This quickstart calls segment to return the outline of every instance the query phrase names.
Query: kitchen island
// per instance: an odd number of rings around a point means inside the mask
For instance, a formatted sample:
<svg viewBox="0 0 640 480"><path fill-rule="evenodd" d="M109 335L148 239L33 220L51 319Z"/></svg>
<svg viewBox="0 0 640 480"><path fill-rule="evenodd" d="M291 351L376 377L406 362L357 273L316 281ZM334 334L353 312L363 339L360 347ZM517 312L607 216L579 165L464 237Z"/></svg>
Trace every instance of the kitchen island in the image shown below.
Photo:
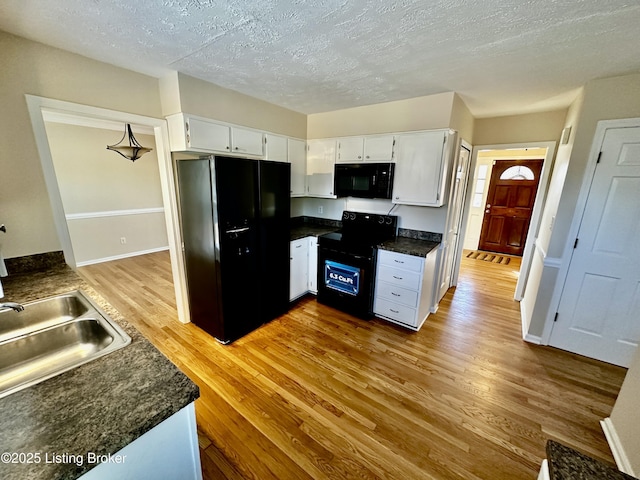
<svg viewBox="0 0 640 480"><path fill-rule="evenodd" d="M75 290L82 290L132 338L130 345L72 370L0 399L0 453L4 454L0 463L0 478L5 480L22 479L75 479L94 468L100 460L109 461L114 465L100 464L104 479L105 468L121 468L122 462L130 467L142 461L149 463L154 462L154 446L161 452L162 442L152 445L142 454L135 450L123 459L117 453L144 435L148 438L168 419L193 417L193 402L200 396L198 387L149 342L94 290L90 287L67 265L59 263L24 273L13 273L2 279L6 301L25 303ZM185 460L199 469L197 442L194 455ZM186 433L196 440L195 423L186 427ZM111 470L113 479L118 477L118 470Z"/></svg>

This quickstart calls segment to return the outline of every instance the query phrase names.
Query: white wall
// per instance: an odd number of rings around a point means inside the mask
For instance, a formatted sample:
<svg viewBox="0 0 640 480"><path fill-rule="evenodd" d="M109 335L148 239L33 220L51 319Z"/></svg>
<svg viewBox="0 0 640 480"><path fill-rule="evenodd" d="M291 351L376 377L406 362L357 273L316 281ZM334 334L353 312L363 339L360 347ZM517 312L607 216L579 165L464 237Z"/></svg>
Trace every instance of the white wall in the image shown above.
<svg viewBox="0 0 640 480"><path fill-rule="evenodd" d="M107 149L105 145L118 143L124 131L124 124L121 130L114 130L58 123L46 122L46 130L62 201L76 261L79 266L168 248L162 196L154 136L134 132L138 141L143 145L154 149L136 161L132 162ZM123 237L126 243L120 243Z"/></svg>

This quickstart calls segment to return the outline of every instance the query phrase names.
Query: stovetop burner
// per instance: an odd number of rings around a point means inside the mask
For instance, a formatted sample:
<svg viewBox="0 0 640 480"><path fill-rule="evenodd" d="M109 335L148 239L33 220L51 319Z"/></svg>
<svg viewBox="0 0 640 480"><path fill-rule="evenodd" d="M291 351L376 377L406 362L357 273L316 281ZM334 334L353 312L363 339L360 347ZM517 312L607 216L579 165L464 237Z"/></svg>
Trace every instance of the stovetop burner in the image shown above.
<svg viewBox="0 0 640 480"><path fill-rule="evenodd" d="M372 214L360 212L344 211L342 218L342 230L339 232L333 232L319 236L319 245L343 251L346 253L362 254L370 249L370 248L396 236L397 220L397 216L389 215Z"/></svg>

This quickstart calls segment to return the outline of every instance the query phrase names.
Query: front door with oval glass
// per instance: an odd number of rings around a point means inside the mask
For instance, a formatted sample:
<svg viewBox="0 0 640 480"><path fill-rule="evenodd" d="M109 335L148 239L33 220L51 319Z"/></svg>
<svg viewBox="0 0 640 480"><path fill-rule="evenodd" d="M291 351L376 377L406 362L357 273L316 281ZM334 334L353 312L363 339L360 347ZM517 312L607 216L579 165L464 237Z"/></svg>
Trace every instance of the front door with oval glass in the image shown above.
<svg viewBox="0 0 640 480"><path fill-rule="evenodd" d="M523 252L538 186L543 160L496 160L492 170L479 244L479 249L494 252L520 256Z"/></svg>

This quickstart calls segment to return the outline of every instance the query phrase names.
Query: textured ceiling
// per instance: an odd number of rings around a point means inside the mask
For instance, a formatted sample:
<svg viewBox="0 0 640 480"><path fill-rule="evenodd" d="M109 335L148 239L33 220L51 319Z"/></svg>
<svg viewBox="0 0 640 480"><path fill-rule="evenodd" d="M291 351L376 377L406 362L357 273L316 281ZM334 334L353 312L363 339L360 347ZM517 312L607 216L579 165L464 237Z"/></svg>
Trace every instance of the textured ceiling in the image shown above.
<svg viewBox="0 0 640 480"><path fill-rule="evenodd" d="M640 5L639 1L599 0L437 0L433 1L313 0L250 0L1 0L0 5L0 29L24 37L119 66L158 77L174 70L307 114L451 91L458 92L476 117L529 112L565 107L575 98L576 89L592 79L640 71Z"/></svg>

